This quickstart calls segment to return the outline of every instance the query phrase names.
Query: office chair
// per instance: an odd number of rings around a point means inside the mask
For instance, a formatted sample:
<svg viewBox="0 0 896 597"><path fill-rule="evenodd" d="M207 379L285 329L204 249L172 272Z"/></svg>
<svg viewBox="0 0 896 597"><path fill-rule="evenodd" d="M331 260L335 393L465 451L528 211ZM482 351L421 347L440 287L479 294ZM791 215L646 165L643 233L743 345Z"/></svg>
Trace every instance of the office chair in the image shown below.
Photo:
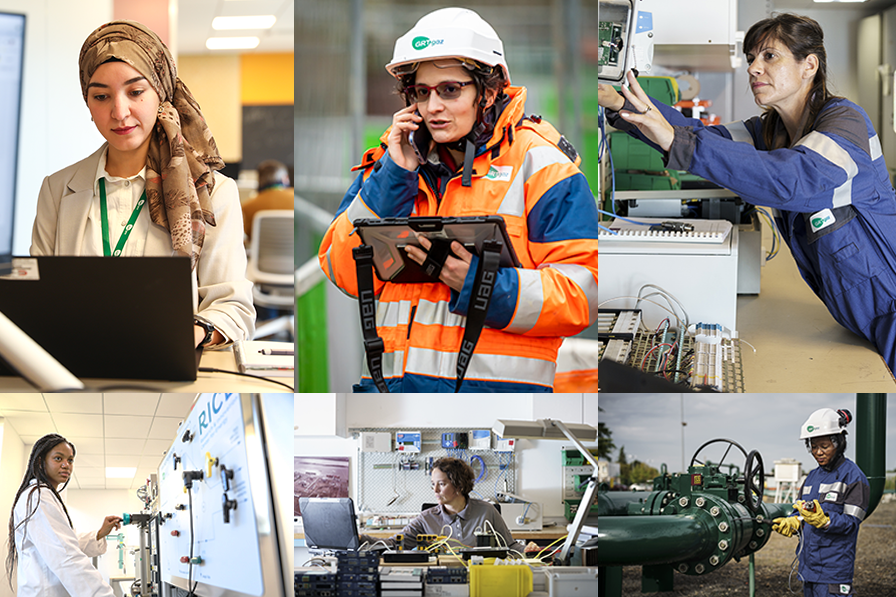
<svg viewBox="0 0 896 597"><path fill-rule="evenodd" d="M255 305L289 312L287 314L264 321L257 322L254 339L268 337L287 330L292 341L295 337L295 287L294 244L294 210L263 210L256 213L253 219L251 244L247 270L247 278L254 283L253 290L253 298Z"/></svg>

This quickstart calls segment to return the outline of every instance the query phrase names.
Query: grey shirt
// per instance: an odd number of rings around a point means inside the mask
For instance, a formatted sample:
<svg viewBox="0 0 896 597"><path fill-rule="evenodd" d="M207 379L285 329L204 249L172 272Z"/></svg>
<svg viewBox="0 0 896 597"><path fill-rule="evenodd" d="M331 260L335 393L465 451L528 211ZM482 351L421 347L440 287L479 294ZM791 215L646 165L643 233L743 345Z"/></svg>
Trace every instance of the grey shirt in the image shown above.
<svg viewBox="0 0 896 597"><path fill-rule="evenodd" d="M438 505L423 511L402 530L404 536L403 545L404 549L415 549L417 545L416 536L420 534L449 535L449 529L444 527L450 527L450 537L469 547L476 547L475 531L492 530L484 524L487 520L495 532L501 536L504 542L509 548L522 552L525 546L521 543L515 542L505 522L493 505L482 500L468 499L466 507L456 515L450 513ZM383 541L391 547L397 546L397 535ZM378 539L365 535L361 535L361 541L367 541L372 545ZM457 550L461 546L451 540L452 549Z"/></svg>

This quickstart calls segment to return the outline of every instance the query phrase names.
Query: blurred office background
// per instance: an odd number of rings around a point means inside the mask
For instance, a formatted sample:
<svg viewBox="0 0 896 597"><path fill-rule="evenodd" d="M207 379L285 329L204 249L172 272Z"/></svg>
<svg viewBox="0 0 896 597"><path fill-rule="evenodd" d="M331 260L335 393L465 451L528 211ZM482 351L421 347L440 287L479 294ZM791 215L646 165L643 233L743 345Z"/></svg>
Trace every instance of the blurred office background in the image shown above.
<svg viewBox="0 0 896 597"><path fill-rule="evenodd" d="M118 19L139 20L157 33L173 53L180 77L198 101L226 165L223 173L237 180L243 203L255 195L257 186L256 166L263 160L274 159L284 163L292 174L294 161L293 125L294 55L294 0L51 0L0 0L0 12L25 14L24 52L15 198L14 255L28 255L31 242L31 230L43 178L92 154L104 141L91 120L80 90L78 60L80 49L87 36L101 24ZM290 314L294 309L292 238L290 234L285 267L289 288L284 290ZM262 23L239 21L231 28L216 28L216 18L265 17Z"/></svg>
<svg viewBox="0 0 896 597"><path fill-rule="evenodd" d="M348 392L359 376L363 356L357 302L346 297L323 278L315 257L323 234L354 177L351 167L358 163L364 150L378 144L380 135L391 123L393 113L405 106L395 91L394 79L383 68L391 59L395 40L409 30L424 14L453 4L442 0L296 0L295 46L298 57L295 66L295 149L300 158L295 171L297 233L296 242L299 392ZM479 0L461 3L489 21L503 41L512 83L528 89L527 113L544 116L572 142L582 156L582 168L596 193L597 161L597 0Z"/></svg>

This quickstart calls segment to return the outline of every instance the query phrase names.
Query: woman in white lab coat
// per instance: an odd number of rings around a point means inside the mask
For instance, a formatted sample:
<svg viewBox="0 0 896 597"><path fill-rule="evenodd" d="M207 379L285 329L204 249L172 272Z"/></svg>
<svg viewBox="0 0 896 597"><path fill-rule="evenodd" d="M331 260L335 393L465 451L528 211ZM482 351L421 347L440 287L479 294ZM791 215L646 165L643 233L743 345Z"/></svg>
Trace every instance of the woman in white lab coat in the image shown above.
<svg viewBox="0 0 896 597"><path fill-rule="evenodd" d="M89 559L106 552L106 537L111 531L120 528L121 516L107 516L99 530L79 535L75 534L70 517L59 493L68 484L74 465L75 447L62 436L49 433L34 443L23 480L17 492L9 522L9 541L6 568L11 589L14 572L17 578L17 597L113 597L112 589Z"/></svg>

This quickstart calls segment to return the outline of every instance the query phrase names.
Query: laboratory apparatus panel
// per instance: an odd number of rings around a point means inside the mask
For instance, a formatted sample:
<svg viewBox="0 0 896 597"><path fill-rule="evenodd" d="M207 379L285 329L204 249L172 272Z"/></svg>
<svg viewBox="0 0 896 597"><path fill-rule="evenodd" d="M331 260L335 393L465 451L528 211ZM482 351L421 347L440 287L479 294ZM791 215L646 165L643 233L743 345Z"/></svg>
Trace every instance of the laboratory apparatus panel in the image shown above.
<svg viewBox="0 0 896 597"><path fill-rule="evenodd" d="M158 535L161 578L166 587L165 597L176 597L183 591L225 597L259 596L274 597L286 595L291 565L291 541L284 526L284 503L289 501L279 494L286 481L277 482L277 463L286 462L281 471L288 473L288 461L281 454L289 451L289 426L280 429L292 414L292 395L260 395L215 393L199 395L189 416L182 424L158 471L159 489Z"/></svg>

